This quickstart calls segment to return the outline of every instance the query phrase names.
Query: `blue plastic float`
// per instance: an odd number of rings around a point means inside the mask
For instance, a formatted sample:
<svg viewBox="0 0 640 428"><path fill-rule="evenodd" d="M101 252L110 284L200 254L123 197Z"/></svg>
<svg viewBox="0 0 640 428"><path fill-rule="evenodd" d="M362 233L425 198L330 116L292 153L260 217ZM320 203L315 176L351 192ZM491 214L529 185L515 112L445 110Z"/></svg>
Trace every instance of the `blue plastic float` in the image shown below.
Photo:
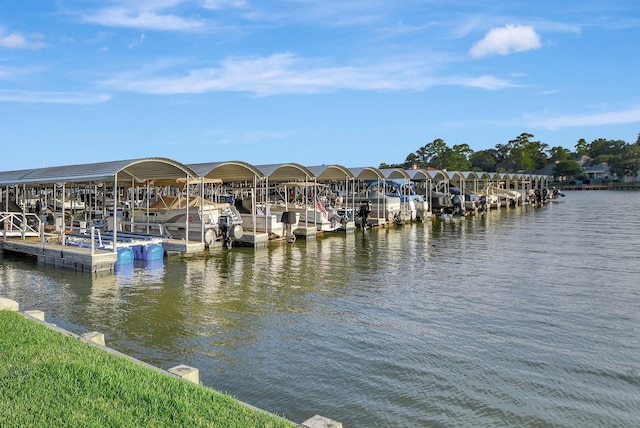
<svg viewBox="0 0 640 428"><path fill-rule="evenodd" d="M117 255L116 266L128 264L133 264L133 262L135 258L134 253L132 249L128 247L122 247L117 250Z"/></svg>
<svg viewBox="0 0 640 428"><path fill-rule="evenodd" d="M152 243L150 244L139 245L135 245L131 248L133 248L134 256L136 260L148 260L146 261L155 260L162 260L164 255L164 250L161 244Z"/></svg>

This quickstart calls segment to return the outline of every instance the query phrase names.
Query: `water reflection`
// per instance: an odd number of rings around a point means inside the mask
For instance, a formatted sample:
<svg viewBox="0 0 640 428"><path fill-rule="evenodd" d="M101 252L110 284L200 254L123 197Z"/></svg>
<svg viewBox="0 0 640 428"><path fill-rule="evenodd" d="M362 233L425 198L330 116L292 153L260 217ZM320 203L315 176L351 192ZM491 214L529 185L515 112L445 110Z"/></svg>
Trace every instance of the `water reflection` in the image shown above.
<svg viewBox="0 0 640 428"><path fill-rule="evenodd" d="M497 210L466 218L362 231L347 235L328 235L315 241L276 245L262 251L236 248L196 257L168 257L162 266L140 266L112 275L97 276L40 268L32 262L6 255L0 259L0 293L19 300L25 309L43 309L49 319L75 332L103 331L110 346L164 368L184 363L200 368L202 382L257 406L299 421L320 413L351 426L632 426L640 417L637 403L640 396L640 296L636 284L640 269L640 220L633 213L640 196L604 193L595 198L578 192L568 195L566 201L540 208L531 207Z"/></svg>

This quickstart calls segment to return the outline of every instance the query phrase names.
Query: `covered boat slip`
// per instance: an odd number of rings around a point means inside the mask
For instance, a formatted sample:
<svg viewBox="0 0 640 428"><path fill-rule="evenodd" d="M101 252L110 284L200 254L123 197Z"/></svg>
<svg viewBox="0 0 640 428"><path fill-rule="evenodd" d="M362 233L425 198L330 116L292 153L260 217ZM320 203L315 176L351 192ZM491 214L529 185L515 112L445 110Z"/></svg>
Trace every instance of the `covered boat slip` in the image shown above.
<svg viewBox="0 0 640 428"><path fill-rule="evenodd" d="M138 159L0 172L0 248L34 255L47 260L57 254L68 262L82 254L97 262L80 262L80 269L93 271L113 269L120 248L142 246L152 237L159 239L164 250L181 253L198 253L213 247L236 245L262 247L275 240L294 241L298 236L308 240L328 232L351 232L357 227L390 225L397 218L390 204L402 201L398 212L406 212L409 201L421 201L428 217L432 211L449 209L435 204L456 185L462 195L477 193L492 197L494 193L520 194L523 201L532 189L548 185L548 176L477 172L452 172L433 170L378 169L373 167L346 168L340 165L305 166L294 163L253 165L240 161L211 162L185 165L167 158ZM365 192L372 183L386 183L387 179L408 185L393 200L383 187L377 194Z"/></svg>
<svg viewBox="0 0 640 428"><path fill-rule="evenodd" d="M343 189L352 189L352 176L344 167L334 166L307 167L294 163L259 165L255 166L238 162L222 162L218 163L192 164L188 166L201 176L209 178L215 177L224 180L223 197L233 202L241 217L244 234L238 241L243 244L258 246L265 245L269 240L282 239L290 242L299 237L312 240L319 234L330 231L347 231L356 229L353 221L346 218L336 221L331 215L334 209L337 216L337 209L329 204L329 199L322 200L321 189L326 189L330 181L332 187L337 186ZM289 198L289 191L292 191L293 198Z"/></svg>
<svg viewBox="0 0 640 428"><path fill-rule="evenodd" d="M265 174L264 187L259 190L258 196L259 200L258 207L270 210L271 214L281 218L285 227L289 227L291 231L288 238L299 236L311 239L317 235L329 232L350 232L355 230L352 206L347 196L353 186L353 177L349 170L338 165L305 167L298 164L284 164L280 165L262 165L257 167Z"/></svg>
<svg viewBox="0 0 640 428"><path fill-rule="evenodd" d="M34 255L42 262L92 272L113 270L121 257L121 249L126 248L132 252L143 244L125 236L118 223L123 214L121 200L125 183L138 182L154 179L195 179L195 173L180 163L164 158L149 158L80 165L64 166L5 172L0 172L0 184L2 191L2 217L0 249ZM104 239L104 245L96 244L97 229L95 221L112 224L111 237ZM185 252L195 249L187 243L183 243L179 250ZM15 227L20 229L20 236L15 236ZM167 241L166 245L176 247L176 243ZM83 204L66 204L71 200ZM141 236L140 241L148 238Z"/></svg>

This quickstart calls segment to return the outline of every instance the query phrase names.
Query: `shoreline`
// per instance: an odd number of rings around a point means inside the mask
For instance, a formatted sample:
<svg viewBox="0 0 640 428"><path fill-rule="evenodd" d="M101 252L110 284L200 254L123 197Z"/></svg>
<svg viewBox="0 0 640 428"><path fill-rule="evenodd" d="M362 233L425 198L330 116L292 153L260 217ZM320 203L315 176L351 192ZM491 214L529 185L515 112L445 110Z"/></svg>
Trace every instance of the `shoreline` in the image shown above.
<svg viewBox="0 0 640 428"><path fill-rule="evenodd" d="M180 365L167 370L154 366L106 346L103 333L89 332L80 335L66 330L46 321L44 312L38 310L20 311L18 302L11 299L0 297L0 319L5 321L15 313L21 317L9 320L20 324L20 318L41 326L47 329L36 329L33 335L38 337L24 337L16 338L14 329L2 328L3 342L7 342L11 347L5 356L4 367L0 372L8 371L8 378L19 378L12 373L20 370L20 364L11 362L11 354L20 352L20 347L29 348L28 341L46 342L46 349L36 349L36 357L27 362L25 366L54 364L43 354L54 354L65 360L61 372L68 366L74 366L74 370L94 362L90 357L88 361L77 357L87 351L90 355L95 348L105 356L107 362L104 367L106 372L126 370L126 364L133 363L138 376L159 382L161 388L144 392L154 396L152 402L186 400L190 402L190 407L198 407L202 402L201 395L205 395L208 400L216 402L223 397L222 412L232 422L251 423L264 423L268 426L281 427L287 426L309 428L342 428L342 424L321 416L316 415L299 424L241 401L229 395L200 384L198 369L184 365ZM207 419L213 406L202 406L202 414L195 409L193 417L205 426L216 426L220 421ZM176 397L166 397L160 391L176 389L172 383L177 381L183 393ZM20 402L19 406L23 406L20 396L3 406L4 412L13 422L17 422L10 413L12 401ZM117 398L118 403L104 403L105 413L109 412L108 408L126 407L129 403L123 403ZM94 392L93 401L100 402L109 401L108 387L105 387L105 397L96 397ZM50 386L46 379L37 378L37 388L46 389ZM71 383L77 382L81 383L83 370L79 370L80 374L73 373ZM55 405L68 408L70 403L59 400ZM49 341L48 331L56 333L58 337ZM121 389L132 389L136 385L119 385ZM60 380L54 376L50 383ZM23 341L15 347L15 340ZM77 391L78 395L85 395L84 391ZM104 415L100 415L98 420L103 420ZM72 358L68 361L68 354L72 354ZM68 352L67 346L71 348L73 352ZM92 350L86 350L87 344ZM28 403L30 398L23 398ZM161 417L154 414L152 418ZM145 419L137 421L144 423Z"/></svg>

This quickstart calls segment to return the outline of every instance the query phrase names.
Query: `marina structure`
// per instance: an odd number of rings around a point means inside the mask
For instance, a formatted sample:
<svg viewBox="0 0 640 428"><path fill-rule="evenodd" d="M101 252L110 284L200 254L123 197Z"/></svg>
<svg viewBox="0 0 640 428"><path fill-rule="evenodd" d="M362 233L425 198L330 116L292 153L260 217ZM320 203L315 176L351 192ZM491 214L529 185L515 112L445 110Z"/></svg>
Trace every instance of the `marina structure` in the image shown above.
<svg viewBox="0 0 640 428"><path fill-rule="evenodd" d="M0 249L33 255L42 263L88 272L113 271L119 266L139 260L150 261L162 259L167 252L186 254L201 253L217 247L250 246L256 248L265 247L270 242L292 242L299 238L309 240L326 233L352 233L356 228L385 227L409 221L424 221L430 218L445 219L489 209L543 202L553 194L548 191L549 177L544 175L444 171L436 170L363 167L348 168L341 165L304 166L296 163L253 165L240 161L211 162L186 165L171 159L158 157L0 172Z"/></svg>

